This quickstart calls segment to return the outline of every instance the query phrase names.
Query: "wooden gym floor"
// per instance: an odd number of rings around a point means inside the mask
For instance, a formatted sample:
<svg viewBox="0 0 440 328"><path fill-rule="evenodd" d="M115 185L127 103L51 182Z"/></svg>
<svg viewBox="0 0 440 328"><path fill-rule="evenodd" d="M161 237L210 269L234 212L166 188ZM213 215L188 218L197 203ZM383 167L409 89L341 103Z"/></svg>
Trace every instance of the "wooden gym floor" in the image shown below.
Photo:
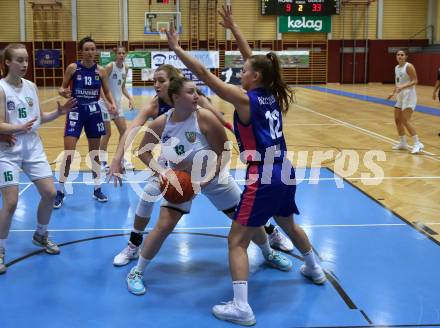
<svg viewBox="0 0 440 328"><path fill-rule="evenodd" d="M374 103L362 95L384 99L392 89L393 85L344 85L330 84L316 89L296 87L296 103L284 119L284 131L289 150L293 152L293 162L299 167L317 167L321 165L335 171L335 183L340 184L339 175L345 179L430 237L439 241L440 223L440 136L440 103L431 99L433 87L417 86L418 104L434 109L434 115L415 111L412 121L425 147L423 154L413 155L406 151L393 151L390 146L398 140L393 118L393 105ZM54 162L63 150L63 142L64 116L42 127L40 131L50 163ZM43 110L48 111L53 109L57 100L63 101L57 94L56 89L46 89L40 88L39 92ZM151 88L133 88L136 107L140 109L152 93ZM232 120L232 106L213 95L213 100L218 109L224 112L227 119ZM110 159L117 145L118 133L113 124L112 135L108 148ZM86 137L82 135L77 148L83 160L87 150ZM303 181L298 173L300 183L318 183L319 176L305 177ZM360 96L360 99L334 94L331 91L341 91ZM231 168L243 167L234 155ZM144 168L138 159L132 160L138 170ZM88 169L82 159L80 169ZM334 206L351 206L347 203ZM235 142L233 135L229 134L230 139ZM132 118L136 113L129 113ZM410 146L413 141L409 138Z"/></svg>

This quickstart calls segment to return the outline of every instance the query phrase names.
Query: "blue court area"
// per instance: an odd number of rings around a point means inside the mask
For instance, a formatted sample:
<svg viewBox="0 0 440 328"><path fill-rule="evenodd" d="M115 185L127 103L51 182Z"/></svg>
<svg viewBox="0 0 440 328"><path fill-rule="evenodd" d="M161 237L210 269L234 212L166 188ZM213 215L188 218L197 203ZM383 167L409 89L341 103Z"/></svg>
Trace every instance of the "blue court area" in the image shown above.
<svg viewBox="0 0 440 328"><path fill-rule="evenodd" d="M316 86L301 86L304 88L324 92L332 94L346 97L359 100L371 102L378 104L394 107L396 100L389 100L381 98L349 92L340 90L336 90L324 87ZM417 104L416 111L435 116L440 116L440 111L436 108L431 107Z"/></svg>
<svg viewBox="0 0 440 328"><path fill-rule="evenodd" d="M122 189L115 189L109 184L102 187L109 196L109 203L99 204L91 198L93 185L88 185L89 175L80 175L73 185L73 194L67 196L64 206L53 213L50 236L62 246L60 255L52 256L40 252L31 242L34 227L38 195L35 187L24 182L20 187L22 192L7 246L8 273L0 276L1 305L0 309L1 327L154 327L234 327L229 323L219 321L212 316L211 309L217 302L230 300L232 295L227 256L227 237L230 221L221 213L217 212L204 196L198 196L194 201L192 212L184 217L144 274L148 292L142 296L134 296L127 291L125 278L132 265L116 269L112 264L113 257L126 245L138 198L137 193L142 187L142 176L137 172ZM306 180L298 185L297 203L302 213L296 219L307 231L330 279L324 286L314 285L300 275L301 255L296 251L289 255L295 265L290 272L281 272L266 266L255 246L249 249L251 268L249 287L249 298L257 319L257 327L352 327L379 326L406 327L439 326L440 282L438 275L440 267L440 246L350 184L339 180L330 170L320 169L321 180L307 181L309 170L305 172ZM237 181L243 181L243 171L235 171L234 175ZM158 212L156 207L150 227L155 223Z"/></svg>

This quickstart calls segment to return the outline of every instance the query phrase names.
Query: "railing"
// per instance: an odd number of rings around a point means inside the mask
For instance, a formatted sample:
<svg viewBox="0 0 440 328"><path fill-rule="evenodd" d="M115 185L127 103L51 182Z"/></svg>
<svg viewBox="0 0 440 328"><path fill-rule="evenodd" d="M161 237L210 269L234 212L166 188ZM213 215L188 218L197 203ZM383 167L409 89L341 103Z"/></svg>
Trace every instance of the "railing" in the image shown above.
<svg viewBox="0 0 440 328"><path fill-rule="evenodd" d="M427 25L422 29L411 35L408 39L410 45L414 39L415 41L415 37L422 33L427 31L428 29L430 32L428 37L427 37L429 41L429 45L432 45L433 43L434 25Z"/></svg>

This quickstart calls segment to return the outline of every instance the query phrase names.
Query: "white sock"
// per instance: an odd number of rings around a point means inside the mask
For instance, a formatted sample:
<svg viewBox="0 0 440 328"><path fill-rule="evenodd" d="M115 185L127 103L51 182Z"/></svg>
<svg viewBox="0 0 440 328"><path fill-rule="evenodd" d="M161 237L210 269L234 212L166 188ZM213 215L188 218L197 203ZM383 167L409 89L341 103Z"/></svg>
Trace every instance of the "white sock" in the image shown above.
<svg viewBox="0 0 440 328"><path fill-rule="evenodd" d="M403 144L407 144L406 135L402 135L404 136L400 136L400 143Z"/></svg>
<svg viewBox="0 0 440 328"><path fill-rule="evenodd" d="M413 135L415 136L412 136L414 144L419 143L419 139L418 135Z"/></svg>
<svg viewBox="0 0 440 328"><path fill-rule="evenodd" d="M63 193L65 193L64 183L60 182L59 182L57 186L57 191L59 191Z"/></svg>
<svg viewBox="0 0 440 328"><path fill-rule="evenodd" d="M266 242L262 244L257 244L257 245L261 250L264 257L267 258L273 251L271 247L270 246L269 241L270 240L266 239Z"/></svg>
<svg viewBox="0 0 440 328"><path fill-rule="evenodd" d="M144 258L140 255L139 254L138 262L136 266L136 271L143 272L148 264L149 264L150 260Z"/></svg>
<svg viewBox="0 0 440 328"><path fill-rule="evenodd" d="M107 151L101 150L99 152L99 158L100 162L104 162L106 163L108 158L108 154Z"/></svg>
<svg viewBox="0 0 440 328"><path fill-rule="evenodd" d="M233 281L233 288L234 300L236 304L240 307L248 305L248 282L246 281Z"/></svg>
<svg viewBox="0 0 440 328"><path fill-rule="evenodd" d="M143 231L135 229L134 227L132 230L132 232L133 232L137 234L138 234L142 235L143 233Z"/></svg>
<svg viewBox="0 0 440 328"><path fill-rule="evenodd" d="M304 254L303 255L306 266L310 268L314 268L314 267L318 266L318 265L315 258L313 250L311 249L310 251Z"/></svg>
<svg viewBox="0 0 440 328"><path fill-rule="evenodd" d="M41 236L45 235L45 234L47 231L48 225L45 225L37 223L36 232Z"/></svg>
<svg viewBox="0 0 440 328"><path fill-rule="evenodd" d="M92 173L94 184L94 190L101 188L101 169L99 164L95 162L92 165ZM97 169L97 171L93 172L93 171L96 167ZM96 173L96 177L95 175Z"/></svg>
<svg viewBox="0 0 440 328"><path fill-rule="evenodd" d="M0 239L0 248L5 248L6 247L6 243L7 239Z"/></svg>

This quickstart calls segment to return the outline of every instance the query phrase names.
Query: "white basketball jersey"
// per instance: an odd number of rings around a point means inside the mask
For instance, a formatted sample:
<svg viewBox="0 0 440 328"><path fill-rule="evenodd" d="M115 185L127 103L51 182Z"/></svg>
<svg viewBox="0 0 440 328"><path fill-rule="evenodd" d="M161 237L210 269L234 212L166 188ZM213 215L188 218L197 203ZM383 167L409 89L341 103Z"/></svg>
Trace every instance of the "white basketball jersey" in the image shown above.
<svg viewBox="0 0 440 328"><path fill-rule="evenodd" d="M401 86L411 81L410 77L407 72L407 68L409 63L406 63L402 66L396 65L395 70L395 82L396 86Z"/></svg>
<svg viewBox="0 0 440 328"><path fill-rule="evenodd" d="M179 122L174 122L170 119L172 116L175 109L170 109L166 114L166 124L163 131L161 141L162 142L161 146L162 148L160 157L168 162L169 167L190 172L193 168L193 164L201 169L202 165L202 161L199 163L193 163L196 154L202 150L207 150L211 149L207 140L200 130L197 117L198 115L198 111L193 112L185 121Z"/></svg>
<svg viewBox="0 0 440 328"><path fill-rule="evenodd" d="M122 86L123 82L127 79L126 72L126 67L125 62L122 67L122 68L117 67L116 62L113 62L112 66L112 70L110 75L108 79L109 81L109 88L112 95L115 101L116 108L120 108L120 105L122 97Z"/></svg>
<svg viewBox="0 0 440 328"><path fill-rule="evenodd" d="M6 98L6 109L5 122L10 124L21 125L35 118L38 118L33 125L31 132L35 132L39 127L41 122L39 102L36 89L33 83L25 79L22 79L22 88L17 89L2 79L0 82L0 87L4 90Z"/></svg>

